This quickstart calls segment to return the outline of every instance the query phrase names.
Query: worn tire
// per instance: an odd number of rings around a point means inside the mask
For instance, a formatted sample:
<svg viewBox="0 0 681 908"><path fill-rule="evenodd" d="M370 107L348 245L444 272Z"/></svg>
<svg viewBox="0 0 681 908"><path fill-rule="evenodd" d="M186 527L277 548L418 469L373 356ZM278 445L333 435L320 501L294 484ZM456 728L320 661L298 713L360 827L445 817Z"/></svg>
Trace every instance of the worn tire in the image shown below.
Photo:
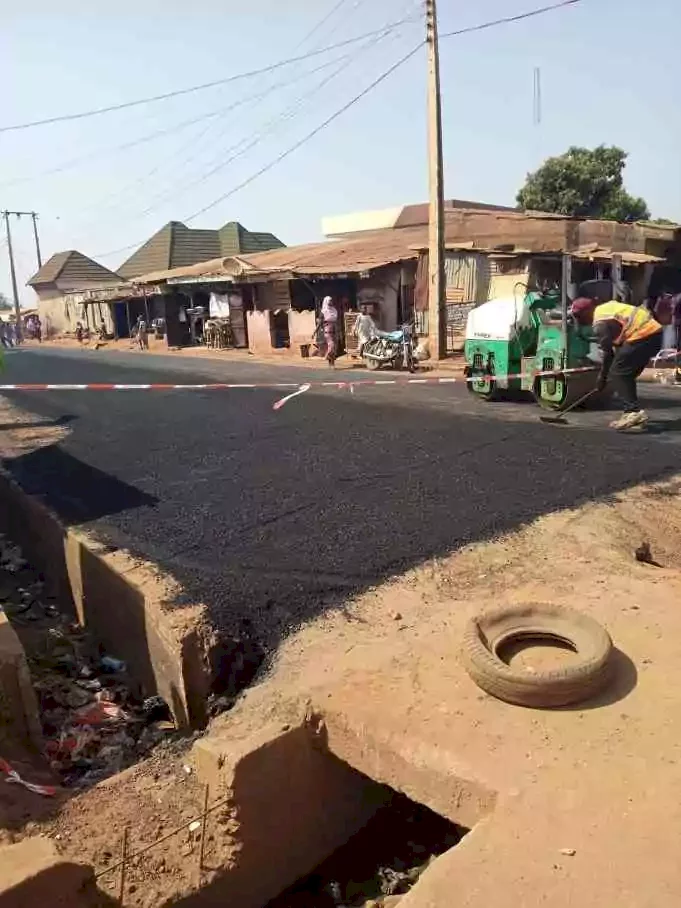
<svg viewBox="0 0 681 908"><path fill-rule="evenodd" d="M540 605L531 604L498 608L484 613L472 619L465 629L461 653L464 666L477 685L494 697L514 704L531 707L558 707L585 700L599 692L609 682L612 641L606 630L592 618L575 610L548 604ZM530 674L510 667L498 655L501 648L512 640L543 639L564 642L580 656L579 663L554 670Z"/></svg>

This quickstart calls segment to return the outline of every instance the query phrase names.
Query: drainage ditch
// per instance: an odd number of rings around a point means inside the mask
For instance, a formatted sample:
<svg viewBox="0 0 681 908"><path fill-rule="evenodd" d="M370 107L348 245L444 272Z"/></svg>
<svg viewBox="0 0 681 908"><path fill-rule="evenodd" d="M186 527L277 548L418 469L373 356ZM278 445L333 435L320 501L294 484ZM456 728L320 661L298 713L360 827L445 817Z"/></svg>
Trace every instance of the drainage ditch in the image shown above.
<svg viewBox="0 0 681 908"><path fill-rule="evenodd" d="M61 612L56 601L47 593L42 575L29 565L16 545L0 534L0 606L6 613L24 648L37 701L44 742L44 755L63 788L83 789L117 773L147 756L157 744L180 739L167 704L160 696L143 697L123 660L102 650L95 639Z"/></svg>
<svg viewBox="0 0 681 908"><path fill-rule="evenodd" d="M401 794L383 786L377 786L386 800L371 819L343 845L311 872L268 903L266 908L369 908L395 906L439 855L457 845L468 831Z"/></svg>

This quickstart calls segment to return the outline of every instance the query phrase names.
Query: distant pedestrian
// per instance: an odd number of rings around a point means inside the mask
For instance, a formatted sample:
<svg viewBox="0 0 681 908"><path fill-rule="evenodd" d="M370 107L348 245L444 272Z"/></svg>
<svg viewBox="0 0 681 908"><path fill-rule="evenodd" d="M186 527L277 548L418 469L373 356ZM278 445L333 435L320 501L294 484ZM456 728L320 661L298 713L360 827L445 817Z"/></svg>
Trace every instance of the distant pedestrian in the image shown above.
<svg viewBox="0 0 681 908"><path fill-rule="evenodd" d="M0 344L5 348L9 348L10 345L7 336L6 332L7 328L7 324L0 318Z"/></svg>
<svg viewBox="0 0 681 908"><path fill-rule="evenodd" d="M79 344L83 344L84 332L82 323L79 320L76 325L75 334L76 339Z"/></svg>
<svg viewBox="0 0 681 908"><path fill-rule="evenodd" d="M364 347L367 342L376 336L376 325L372 317L368 312L368 306L362 305L354 325L353 332L358 341L358 354L361 356Z"/></svg>
<svg viewBox="0 0 681 908"><path fill-rule="evenodd" d="M337 356L338 346L338 326L339 314L331 296L326 296L322 303L321 312L318 321L321 325L326 346L326 358L330 367L334 367Z"/></svg>
<svg viewBox="0 0 681 908"><path fill-rule="evenodd" d="M140 350L149 350L148 333L148 328L146 320L144 316L140 315L138 318L136 325L136 332L137 342Z"/></svg>

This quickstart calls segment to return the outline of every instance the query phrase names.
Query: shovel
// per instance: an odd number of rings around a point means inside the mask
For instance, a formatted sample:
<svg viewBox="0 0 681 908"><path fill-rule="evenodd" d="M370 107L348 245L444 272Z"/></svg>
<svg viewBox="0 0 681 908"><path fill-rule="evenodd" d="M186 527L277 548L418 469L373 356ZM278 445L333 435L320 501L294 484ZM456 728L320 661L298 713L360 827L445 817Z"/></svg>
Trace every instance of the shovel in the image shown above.
<svg viewBox="0 0 681 908"><path fill-rule="evenodd" d="M594 388L577 400L558 415L554 416L546 415L541 415L540 420L545 423L554 424L568 424L568 420L565 419L565 415L580 405L593 395L598 392L599 388Z"/></svg>

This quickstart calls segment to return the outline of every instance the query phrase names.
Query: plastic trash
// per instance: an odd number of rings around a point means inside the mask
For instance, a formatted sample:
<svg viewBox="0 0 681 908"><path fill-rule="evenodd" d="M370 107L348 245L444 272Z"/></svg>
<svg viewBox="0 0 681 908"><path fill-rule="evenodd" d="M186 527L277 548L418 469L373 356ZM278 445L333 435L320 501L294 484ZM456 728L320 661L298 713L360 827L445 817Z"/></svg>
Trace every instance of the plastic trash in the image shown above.
<svg viewBox="0 0 681 908"><path fill-rule="evenodd" d="M0 758L0 769L6 776L6 782L21 785L28 790L44 796L51 797L56 796L56 789L52 786L43 785L31 783L26 781L4 759Z"/></svg>
<svg viewBox="0 0 681 908"><path fill-rule="evenodd" d="M125 719L126 715L119 705L109 701L101 700L90 704L80 709L73 715L72 722L75 725L91 726L95 727L110 724Z"/></svg>
<svg viewBox="0 0 681 908"><path fill-rule="evenodd" d="M103 656L100 661L100 666L103 671L109 673L121 673L126 671L126 663L123 661L111 656Z"/></svg>

